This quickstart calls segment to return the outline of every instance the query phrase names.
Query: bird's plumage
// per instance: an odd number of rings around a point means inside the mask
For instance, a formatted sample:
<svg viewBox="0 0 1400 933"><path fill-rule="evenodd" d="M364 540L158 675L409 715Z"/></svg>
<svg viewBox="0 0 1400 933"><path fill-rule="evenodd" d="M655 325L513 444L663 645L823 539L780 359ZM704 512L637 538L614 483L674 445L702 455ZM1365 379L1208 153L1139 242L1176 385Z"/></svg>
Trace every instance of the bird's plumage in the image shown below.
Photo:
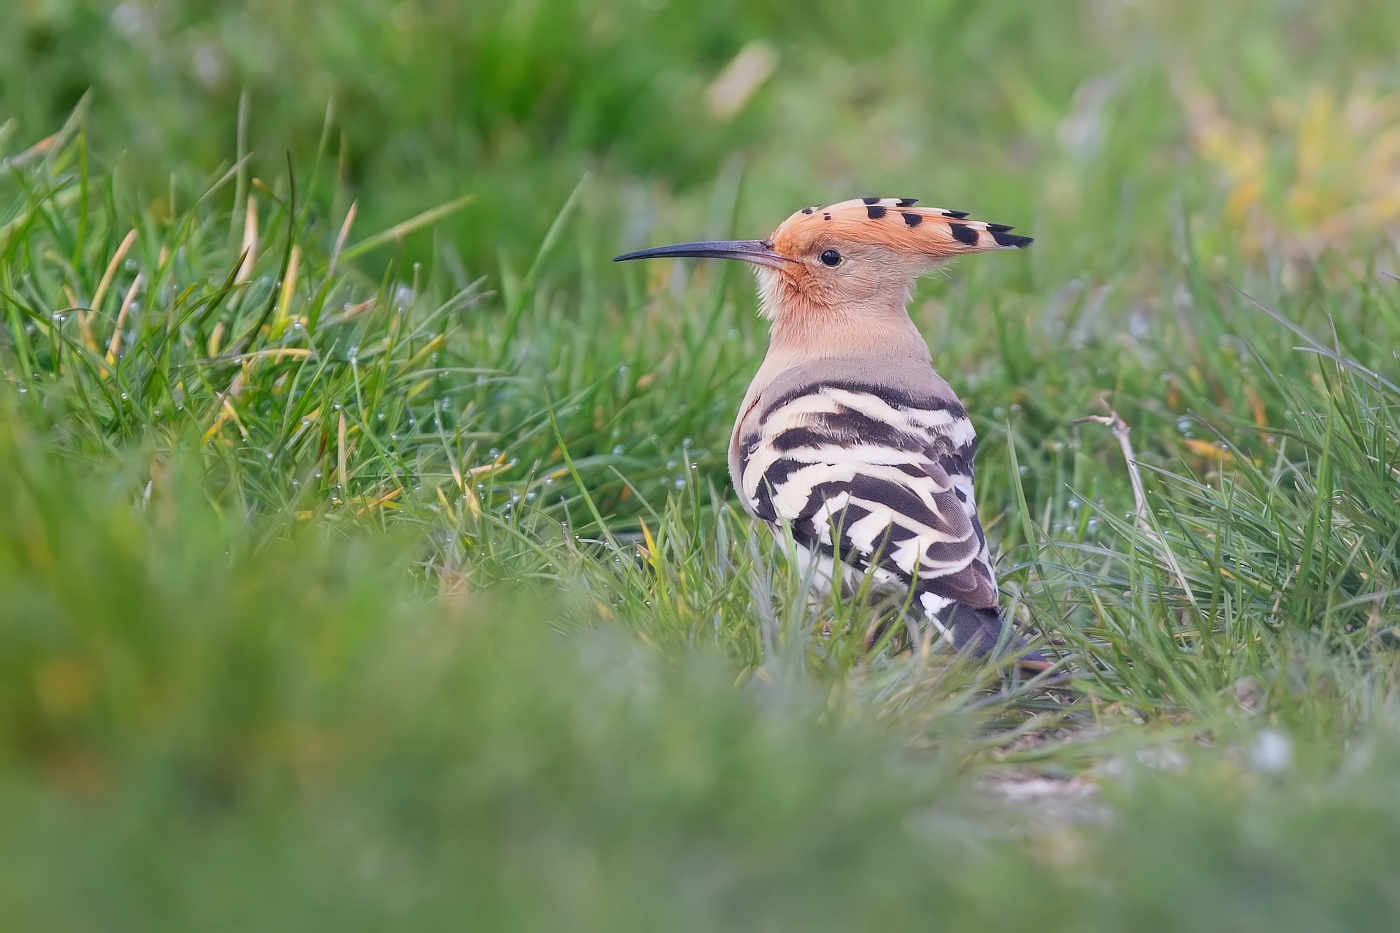
<svg viewBox="0 0 1400 933"><path fill-rule="evenodd" d="M932 265L963 253L1028 246L1030 238L1009 234L1010 227L968 220L965 212L915 207L913 199L865 198L799 210L766 241L690 244L619 256L698 255L743 259L756 264L763 312L773 323L769 351L740 408L729 450L729 473L746 511L776 528L788 527L806 559L816 559L831 582L854 582L868 574L879 589L908 594L930 623L959 649L980 656L1015 640L999 612L995 570L972 496L975 430L954 390L934 371L928 348L906 312L913 280Z"/></svg>
<svg viewBox="0 0 1400 933"><path fill-rule="evenodd" d="M869 571L878 590L913 591L914 603L959 647L980 654L994 647L1000 634L995 575L972 495L972 464L976 436L967 414L947 384L929 367L910 361L861 356L795 366L758 393L732 433L729 469L746 511L769 524L789 526L796 544L810 554L839 562L844 582L853 583ZM957 605L975 612L956 615Z"/></svg>

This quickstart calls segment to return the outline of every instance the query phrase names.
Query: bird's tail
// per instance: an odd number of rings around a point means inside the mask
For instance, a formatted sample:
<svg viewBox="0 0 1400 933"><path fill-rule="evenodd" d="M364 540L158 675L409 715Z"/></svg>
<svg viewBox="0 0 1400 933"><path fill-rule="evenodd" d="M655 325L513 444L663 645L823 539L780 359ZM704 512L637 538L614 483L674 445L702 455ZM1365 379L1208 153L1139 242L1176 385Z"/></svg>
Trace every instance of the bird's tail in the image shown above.
<svg viewBox="0 0 1400 933"><path fill-rule="evenodd" d="M959 602L952 602L936 614L941 625L947 631L957 650L978 659L987 658L996 659L1010 655L1018 657L1017 665L1023 668L1035 670L1047 667L1053 662L1039 650L1031 651L1028 642L1016 632L995 608L974 608Z"/></svg>

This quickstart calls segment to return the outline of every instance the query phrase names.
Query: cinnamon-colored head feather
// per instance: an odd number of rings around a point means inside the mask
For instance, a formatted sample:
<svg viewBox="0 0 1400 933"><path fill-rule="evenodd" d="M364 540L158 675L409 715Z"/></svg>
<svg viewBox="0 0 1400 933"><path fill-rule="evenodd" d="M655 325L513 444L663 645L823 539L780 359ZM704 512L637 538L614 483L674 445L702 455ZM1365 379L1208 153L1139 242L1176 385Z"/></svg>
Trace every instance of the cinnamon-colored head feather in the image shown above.
<svg viewBox="0 0 1400 933"><path fill-rule="evenodd" d="M863 198L841 202L825 207L808 207L794 214L777 229L771 239L775 252L793 260L820 253L829 246L839 249L842 244L859 244L884 247L912 259L934 262L968 253L1007 248L1025 248L1033 238L1011 234L1011 226L967 220L967 212L915 207L916 199Z"/></svg>
<svg viewBox="0 0 1400 933"><path fill-rule="evenodd" d="M903 315L915 278L937 264L963 254L1028 246L1032 238L1012 234L1009 226L968 220L965 212L915 206L915 199L861 198L822 207L808 207L790 216L764 244L778 260L758 269L763 310L780 328L787 322L800 322L804 330L834 316L870 320L887 310Z"/></svg>

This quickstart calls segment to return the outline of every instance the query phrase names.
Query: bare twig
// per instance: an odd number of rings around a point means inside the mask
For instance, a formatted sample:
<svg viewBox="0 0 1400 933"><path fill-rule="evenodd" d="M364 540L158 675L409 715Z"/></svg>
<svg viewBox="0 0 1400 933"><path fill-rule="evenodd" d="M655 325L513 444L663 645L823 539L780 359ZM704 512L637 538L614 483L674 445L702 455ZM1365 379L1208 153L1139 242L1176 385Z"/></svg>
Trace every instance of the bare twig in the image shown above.
<svg viewBox="0 0 1400 933"><path fill-rule="evenodd" d="M1156 545L1189 602L1199 611L1199 607L1189 583L1171 547L1153 525L1147 505L1140 470L1130 438L1131 427L1113 410L1109 409L1108 416L1087 416L1074 420L1075 424L1090 422L1110 427L1121 448L1129 473L1135 502L1134 509L1135 524L1145 539Z"/></svg>
<svg viewBox="0 0 1400 933"><path fill-rule="evenodd" d="M1087 416L1075 420L1073 424L1096 423L1110 427L1121 448L1129 473L1135 502L1134 513L1140 527L1150 531L1147 527L1147 519L1148 513L1144 490L1139 468L1130 438L1131 427L1113 410L1109 409L1109 416Z"/></svg>

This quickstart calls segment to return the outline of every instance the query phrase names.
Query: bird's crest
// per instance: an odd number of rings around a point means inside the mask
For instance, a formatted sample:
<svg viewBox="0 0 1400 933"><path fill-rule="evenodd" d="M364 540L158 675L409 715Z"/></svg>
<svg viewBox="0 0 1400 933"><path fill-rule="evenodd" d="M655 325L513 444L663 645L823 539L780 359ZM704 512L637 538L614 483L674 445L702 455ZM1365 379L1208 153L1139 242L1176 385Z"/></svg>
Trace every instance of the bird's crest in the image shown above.
<svg viewBox="0 0 1400 933"><path fill-rule="evenodd" d="M916 206L916 199L867 197L840 202L824 207L806 207L794 214L776 230L771 240L778 254L795 255L810 249L812 244L826 238L883 245L897 251L921 255L936 260L968 253L1008 248L1026 248L1034 239L1011 233L1011 226L967 219L968 212Z"/></svg>

